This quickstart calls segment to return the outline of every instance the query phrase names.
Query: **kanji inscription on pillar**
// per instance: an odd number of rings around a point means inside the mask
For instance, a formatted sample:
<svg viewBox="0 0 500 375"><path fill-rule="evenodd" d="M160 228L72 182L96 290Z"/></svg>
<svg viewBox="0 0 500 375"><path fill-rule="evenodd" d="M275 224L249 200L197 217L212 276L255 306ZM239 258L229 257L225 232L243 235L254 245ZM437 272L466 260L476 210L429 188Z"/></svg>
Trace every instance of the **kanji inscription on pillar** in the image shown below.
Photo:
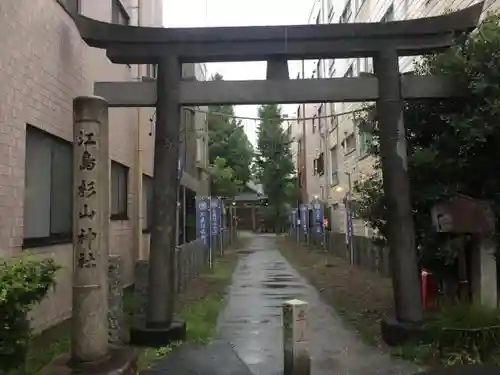
<svg viewBox="0 0 500 375"><path fill-rule="evenodd" d="M73 102L73 113L74 119L73 132L73 239L74 267L73 271L72 338L71 363L87 363L100 361L108 356L108 289L107 284L108 274L109 224L109 184L110 176L108 110L108 104L102 97L76 97Z"/></svg>
<svg viewBox="0 0 500 375"><path fill-rule="evenodd" d="M77 167L74 172L78 175L76 187L75 214L75 238L74 242L75 248L75 267L81 269L89 269L96 268L98 260L96 256L96 251L99 244L100 230L99 199L99 187L97 182L99 179L99 141L99 126L94 122L87 122L83 121L78 124L80 129L76 132L74 145Z"/></svg>

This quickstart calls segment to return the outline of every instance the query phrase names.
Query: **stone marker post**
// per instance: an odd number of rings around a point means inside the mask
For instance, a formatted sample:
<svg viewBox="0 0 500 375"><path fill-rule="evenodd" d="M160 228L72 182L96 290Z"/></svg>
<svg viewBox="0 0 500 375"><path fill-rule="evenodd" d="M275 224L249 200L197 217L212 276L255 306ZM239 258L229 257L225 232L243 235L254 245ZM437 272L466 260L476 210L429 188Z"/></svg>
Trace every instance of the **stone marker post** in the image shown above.
<svg viewBox="0 0 500 375"><path fill-rule="evenodd" d="M284 303L283 308L283 338L284 360L284 374L289 375L310 375L310 362L307 321L307 313L308 303L300 300L294 299Z"/></svg>
<svg viewBox="0 0 500 375"><path fill-rule="evenodd" d="M72 363L90 363L102 360L108 353L108 288L107 284L108 262L109 232L109 153L108 104L102 97L78 97L73 100L74 122L74 195L73 210L74 214L73 237L74 267L73 272Z"/></svg>

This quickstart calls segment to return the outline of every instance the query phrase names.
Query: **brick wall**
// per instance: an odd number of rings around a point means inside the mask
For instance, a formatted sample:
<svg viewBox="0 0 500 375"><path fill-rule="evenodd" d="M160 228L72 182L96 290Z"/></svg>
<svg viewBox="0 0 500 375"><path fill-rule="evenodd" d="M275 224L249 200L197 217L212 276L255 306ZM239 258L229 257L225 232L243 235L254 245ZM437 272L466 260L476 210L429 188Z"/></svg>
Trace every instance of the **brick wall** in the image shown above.
<svg viewBox="0 0 500 375"><path fill-rule="evenodd" d="M72 141L72 100L75 96L92 94L93 82L99 80L128 80L137 75L137 67L113 65L106 59L104 51L88 48L82 41L70 17L56 0L16 0L12 1L0 1L0 33L2 40L0 57L0 258L28 254L40 257L52 257L64 268L59 272L57 287L33 313L35 329L43 329L70 316L71 308L72 246L69 244L23 249L23 224L25 145L26 123L68 141ZM132 240L133 218L138 215L134 202L134 170L136 161L138 113L135 109L113 109L110 113L110 150L111 158L130 168L128 186L128 204L129 220L111 222L110 253L121 255L124 261L125 283L133 282L133 263L136 255ZM90 17L110 22L111 0L87 0L82 2L82 13ZM146 172L152 172L152 141L145 135L142 147L147 149L144 163ZM133 19L133 3L126 1L122 3Z"/></svg>

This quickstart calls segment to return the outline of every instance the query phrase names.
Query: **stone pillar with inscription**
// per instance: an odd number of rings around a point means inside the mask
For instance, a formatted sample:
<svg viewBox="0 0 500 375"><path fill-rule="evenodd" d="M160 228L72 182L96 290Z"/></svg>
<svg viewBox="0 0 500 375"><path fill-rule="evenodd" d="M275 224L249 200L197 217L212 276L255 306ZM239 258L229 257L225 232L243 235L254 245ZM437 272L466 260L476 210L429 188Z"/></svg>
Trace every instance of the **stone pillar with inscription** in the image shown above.
<svg viewBox="0 0 500 375"><path fill-rule="evenodd" d="M73 237L74 265L73 276L72 361L76 363L87 363L98 362L107 356L109 350L108 339L108 287L107 283L109 236L109 148L108 103L101 97L76 97L73 102L74 120L74 198L73 206L74 214Z"/></svg>
<svg viewBox="0 0 500 375"><path fill-rule="evenodd" d="M294 299L284 303L283 308L283 339L284 361L284 374L291 375L310 375L310 360L307 321L307 312L308 304L304 301Z"/></svg>

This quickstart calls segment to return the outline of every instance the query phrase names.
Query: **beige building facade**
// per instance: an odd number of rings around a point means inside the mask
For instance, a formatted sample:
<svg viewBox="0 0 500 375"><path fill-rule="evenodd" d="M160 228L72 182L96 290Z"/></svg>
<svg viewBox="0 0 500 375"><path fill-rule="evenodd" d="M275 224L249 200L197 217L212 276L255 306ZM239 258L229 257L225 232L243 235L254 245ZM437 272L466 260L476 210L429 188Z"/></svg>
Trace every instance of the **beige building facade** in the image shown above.
<svg viewBox="0 0 500 375"><path fill-rule="evenodd" d="M69 12L77 12L102 21L132 25L162 26L162 0L0 0L0 34L3 38L0 60L0 258L28 255L41 258L52 257L62 268L58 274L57 288L33 312L35 329L42 330L71 317L71 288L73 255L71 242L72 220L72 99L77 96L93 94L94 81L126 81L155 78L155 67L115 65L108 61L104 51L87 47L81 39ZM151 177L153 173L154 135L154 109L123 108L110 110L111 205L110 254L122 256L125 284L132 284L135 259L147 257L149 246L148 222L151 205ZM185 153L185 173L182 179L185 184L202 192L208 192L208 178L205 173L207 149L204 114L196 109L185 112L181 150ZM185 67L186 75L204 79L205 69L201 65Z"/></svg>
<svg viewBox="0 0 500 375"><path fill-rule="evenodd" d="M323 200L328 203L332 230L345 233L346 229L346 215L343 200L349 189L349 178L352 186L360 179L373 173L373 164L375 160L367 152L367 147L370 143L370 136L356 126L356 113L365 103L325 103L321 106L309 104L301 105L310 116L325 115L326 142L320 144L317 137L309 136L312 131L312 124L307 125L305 140L305 148L315 152L319 147L324 175L316 172L315 156L305 164L305 174L309 176L306 196L321 195L317 193L317 187L327 184ZM309 23L385 22L440 15L449 10L457 10L476 4L480 0L315 0L312 4ZM373 63L371 58L355 58L347 59L306 61L303 78L355 77L365 73L373 73ZM354 235L371 236L374 232L360 220L353 220ZM500 9L500 0L485 0L484 14ZM402 57L400 61L400 70L404 72L412 69L414 59Z"/></svg>

